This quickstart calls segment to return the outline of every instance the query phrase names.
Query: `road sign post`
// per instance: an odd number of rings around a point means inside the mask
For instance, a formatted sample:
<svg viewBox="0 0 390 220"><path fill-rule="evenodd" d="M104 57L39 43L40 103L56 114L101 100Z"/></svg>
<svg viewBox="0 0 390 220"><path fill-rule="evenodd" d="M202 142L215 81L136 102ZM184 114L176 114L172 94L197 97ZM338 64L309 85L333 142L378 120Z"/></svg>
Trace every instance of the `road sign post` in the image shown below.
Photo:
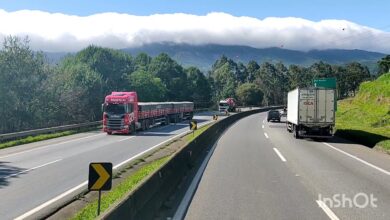
<svg viewBox="0 0 390 220"><path fill-rule="evenodd" d="M190 130L194 131L193 132L193 137L194 135L195 130L197 130L197 121L195 120L191 120L189 124Z"/></svg>
<svg viewBox="0 0 390 220"><path fill-rule="evenodd" d="M101 191L107 191L111 189L112 185L112 163L106 162L102 162L104 163L90 163L89 167L89 171L88 188L91 191L98 191L99 193L98 204L98 208L97 212L98 216L100 215L101 193Z"/></svg>

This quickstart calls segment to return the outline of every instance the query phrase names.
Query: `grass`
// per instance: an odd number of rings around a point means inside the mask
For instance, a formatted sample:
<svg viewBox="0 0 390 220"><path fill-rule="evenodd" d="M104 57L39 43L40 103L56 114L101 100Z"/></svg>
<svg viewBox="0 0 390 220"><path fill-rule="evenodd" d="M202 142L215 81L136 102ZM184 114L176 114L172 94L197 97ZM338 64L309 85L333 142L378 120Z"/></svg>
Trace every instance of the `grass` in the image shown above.
<svg viewBox="0 0 390 220"><path fill-rule="evenodd" d="M67 131L49 134L45 134L34 136L29 136L25 138L14 140L2 143L0 143L0 149L11 147L23 144L31 143L49 139L65 136L71 135L77 133L77 131L73 130L71 131Z"/></svg>
<svg viewBox="0 0 390 220"><path fill-rule="evenodd" d="M337 132L336 134L372 147L384 149L385 151L390 152L390 73L387 73L374 81L361 83L358 94L353 98L342 100L338 102L338 109L336 113L336 126Z"/></svg>
<svg viewBox="0 0 390 220"><path fill-rule="evenodd" d="M98 129L98 127L92 127L90 128L85 128L76 130L72 130L59 132L48 134L43 134L34 136L30 136L23 138L6 142L0 143L0 149L11 147L19 145L31 143L46 140L61 137L70 135L78 133L85 132Z"/></svg>
<svg viewBox="0 0 390 220"><path fill-rule="evenodd" d="M196 132L188 134L185 138L187 142L191 142L192 141L198 136L206 130L211 126L211 124L207 124L209 125L206 125L194 131Z"/></svg>
<svg viewBox="0 0 390 220"><path fill-rule="evenodd" d="M106 210L113 204L121 199L136 187L142 180L161 167L169 158L169 156L167 156L154 161L150 163L145 165L138 170L133 174L127 177L126 179L116 186L110 191L102 195L101 206L101 214ZM82 220L95 219L97 216L97 207L98 203L97 198L95 202L90 203L86 206L71 219L76 220Z"/></svg>

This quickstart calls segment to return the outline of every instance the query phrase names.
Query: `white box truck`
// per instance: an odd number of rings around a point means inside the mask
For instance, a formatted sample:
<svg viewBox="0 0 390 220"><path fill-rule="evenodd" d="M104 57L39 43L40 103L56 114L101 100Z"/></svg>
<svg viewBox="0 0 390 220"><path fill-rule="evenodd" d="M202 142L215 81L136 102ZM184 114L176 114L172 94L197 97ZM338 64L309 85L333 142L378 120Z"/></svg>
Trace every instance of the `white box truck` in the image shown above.
<svg viewBox="0 0 390 220"><path fill-rule="evenodd" d="M335 125L335 90L333 89L317 87L311 88L298 88L289 92L288 94L287 107L287 130L293 133L295 138L307 137L318 138L328 138L333 137L333 129Z"/></svg>

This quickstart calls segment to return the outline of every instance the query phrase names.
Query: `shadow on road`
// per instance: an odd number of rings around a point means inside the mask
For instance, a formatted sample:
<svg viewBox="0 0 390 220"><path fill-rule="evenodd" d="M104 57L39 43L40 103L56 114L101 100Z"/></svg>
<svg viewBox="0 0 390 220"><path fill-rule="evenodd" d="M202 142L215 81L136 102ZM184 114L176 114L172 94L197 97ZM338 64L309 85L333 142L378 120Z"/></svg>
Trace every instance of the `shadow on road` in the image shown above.
<svg viewBox="0 0 390 220"><path fill-rule="evenodd" d="M9 177L10 175L18 173L24 171L25 169L20 168L8 165L9 162L4 162L0 161L0 189L4 187L9 185L9 179L12 178L18 177L18 175L17 175L10 177Z"/></svg>
<svg viewBox="0 0 390 220"><path fill-rule="evenodd" d="M368 132L359 130L337 130L336 134L335 135L343 138L334 138L327 141L327 142L332 143L341 143L352 144L353 142L357 143L362 144L370 148L372 148L378 143L382 141L390 139L388 137ZM346 139L341 139L344 138Z"/></svg>

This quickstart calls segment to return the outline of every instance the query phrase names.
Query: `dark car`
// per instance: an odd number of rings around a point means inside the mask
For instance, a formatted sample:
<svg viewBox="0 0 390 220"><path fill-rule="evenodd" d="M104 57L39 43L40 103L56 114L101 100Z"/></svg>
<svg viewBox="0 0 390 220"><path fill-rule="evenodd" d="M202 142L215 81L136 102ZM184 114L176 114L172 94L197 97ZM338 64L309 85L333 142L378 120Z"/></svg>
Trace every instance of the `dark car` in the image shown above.
<svg viewBox="0 0 390 220"><path fill-rule="evenodd" d="M276 121L280 122L280 117L281 119L280 112L276 110L270 110L272 111L268 111L267 118L268 123L270 121Z"/></svg>

